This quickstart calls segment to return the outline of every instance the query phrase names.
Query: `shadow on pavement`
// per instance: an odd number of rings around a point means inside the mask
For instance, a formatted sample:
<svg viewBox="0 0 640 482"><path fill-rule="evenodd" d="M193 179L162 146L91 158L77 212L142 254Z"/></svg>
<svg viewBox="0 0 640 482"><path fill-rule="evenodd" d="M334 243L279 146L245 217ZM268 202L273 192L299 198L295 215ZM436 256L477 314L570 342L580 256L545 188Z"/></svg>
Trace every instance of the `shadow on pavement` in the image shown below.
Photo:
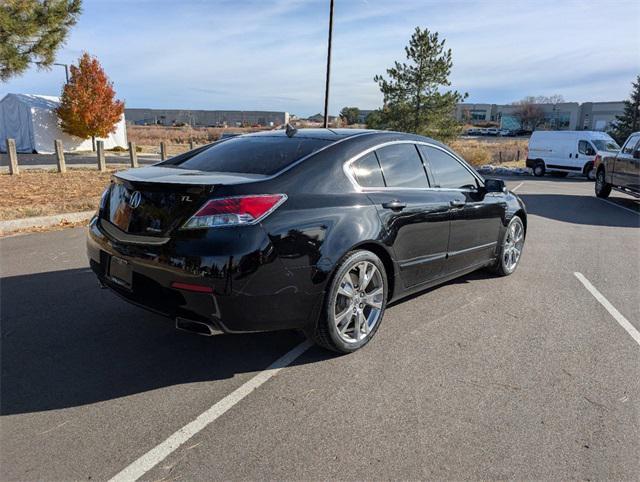
<svg viewBox="0 0 640 482"><path fill-rule="evenodd" d="M130 305L106 290L99 289L94 275L88 268L3 278L1 288L2 332L0 412L4 415L59 409L103 401L173 385L230 378L236 374L262 370L301 341L302 336L294 332L284 332L206 337L176 331L171 321ZM298 359L298 363L311 363L335 356L320 349L312 349L308 354Z"/></svg>
<svg viewBox="0 0 640 482"><path fill-rule="evenodd" d="M565 194L530 194L518 193L525 203L529 215L535 215L569 223L598 226L629 227L640 228L640 216L622 210L608 204L594 196L585 196ZM629 209L638 210L638 202L631 199L613 197L609 200Z"/></svg>

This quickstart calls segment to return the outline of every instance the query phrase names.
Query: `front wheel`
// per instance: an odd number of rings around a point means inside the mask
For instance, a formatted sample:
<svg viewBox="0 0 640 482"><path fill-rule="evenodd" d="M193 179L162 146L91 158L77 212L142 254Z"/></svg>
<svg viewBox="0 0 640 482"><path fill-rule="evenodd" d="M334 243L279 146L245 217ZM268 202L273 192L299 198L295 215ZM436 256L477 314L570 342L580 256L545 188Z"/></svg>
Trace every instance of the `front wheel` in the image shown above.
<svg viewBox="0 0 640 482"><path fill-rule="evenodd" d="M519 216L514 216L507 227L503 236L498 252L498 258L495 264L491 267L491 271L501 276L506 276L512 274L517 267L524 247L525 233L523 222Z"/></svg>
<svg viewBox="0 0 640 482"><path fill-rule="evenodd" d="M388 291L388 283L383 263L373 252L358 249L347 254L336 270L326 296L322 313L315 331L311 335L312 340L327 349L341 353L352 353L367 344L378 330L385 311Z"/></svg>
<svg viewBox="0 0 640 482"><path fill-rule="evenodd" d="M600 169L597 173L596 177L595 188L595 193L597 197L602 198L607 198L610 193L612 188L611 184L606 182L605 171L604 169Z"/></svg>
<svg viewBox="0 0 640 482"><path fill-rule="evenodd" d="M585 167L583 172L585 177L589 180L591 181L595 180L596 175L595 177L594 164L590 161Z"/></svg>

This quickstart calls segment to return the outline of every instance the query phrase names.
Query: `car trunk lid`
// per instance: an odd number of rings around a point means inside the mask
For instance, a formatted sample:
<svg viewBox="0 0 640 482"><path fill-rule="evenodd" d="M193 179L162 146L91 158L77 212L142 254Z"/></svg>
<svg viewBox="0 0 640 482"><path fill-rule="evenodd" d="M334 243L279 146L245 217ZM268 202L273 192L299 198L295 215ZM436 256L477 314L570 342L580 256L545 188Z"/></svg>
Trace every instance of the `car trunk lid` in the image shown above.
<svg viewBox="0 0 640 482"><path fill-rule="evenodd" d="M215 173L174 168L152 166L119 173L114 176L112 184L102 217L124 232L132 235L165 237L185 223L219 187L253 182L266 178L260 175L231 173Z"/></svg>

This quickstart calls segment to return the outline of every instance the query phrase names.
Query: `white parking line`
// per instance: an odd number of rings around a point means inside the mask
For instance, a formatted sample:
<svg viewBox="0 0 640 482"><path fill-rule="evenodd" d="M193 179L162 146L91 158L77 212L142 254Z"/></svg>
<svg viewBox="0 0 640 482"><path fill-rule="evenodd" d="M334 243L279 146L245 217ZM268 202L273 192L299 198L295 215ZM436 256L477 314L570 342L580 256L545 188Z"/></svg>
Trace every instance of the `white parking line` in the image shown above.
<svg viewBox="0 0 640 482"><path fill-rule="evenodd" d="M640 346L640 332L616 309L580 272L574 272L574 274L585 287L596 299L614 318Z"/></svg>
<svg viewBox="0 0 640 482"><path fill-rule="evenodd" d="M155 466L192 437L202 430L275 375L282 369L289 365L300 356L312 345L310 341L305 341L291 350L268 367L212 406L194 420L183 427L170 436L164 441L139 458L113 477L110 481L133 481L143 476Z"/></svg>
<svg viewBox="0 0 640 482"><path fill-rule="evenodd" d="M520 183L515 187L512 189L510 190L513 192L515 191L519 188L525 183L523 182Z"/></svg>
<svg viewBox="0 0 640 482"><path fill-rule="evenodd" d="M606 199L598 198L598 199L609 204L625 210L633 213L637 215L640 215L640 213L634 210L620 205L616 203Z"/></svg>

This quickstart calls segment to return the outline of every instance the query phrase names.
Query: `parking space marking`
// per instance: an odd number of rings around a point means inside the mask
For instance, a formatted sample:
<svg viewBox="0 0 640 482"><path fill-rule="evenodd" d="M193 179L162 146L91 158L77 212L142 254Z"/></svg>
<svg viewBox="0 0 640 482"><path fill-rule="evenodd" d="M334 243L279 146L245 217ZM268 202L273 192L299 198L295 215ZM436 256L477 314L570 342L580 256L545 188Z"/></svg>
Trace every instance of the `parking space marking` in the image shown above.
<svg viewBox="0 0 640 482"><path fill-rule="evenodd" d="M281 370L292 363L312 346L312 342L306 341L295 347L264 370L239 387L231 393L213 405L194 420L175 432L164 441L139 458L113 477L110 481L133 481L143 476L192 437L202 430L275 375Z"/></svg>
<svg viewBox="0 0 640 482"><path fill-rule="evenodd" d="M522 182L517 185L517 186L510 190L513 192L514 192L524 184L524 182Z"/></svg>
<svg viewBox="0 0 640 482"><path fill-rule="evenodd" d="M584 286L596 299L614 318L628 333L640 346L640 332L616 309L582 274L578 272L573 273Z"/></svg>
<svg viewBox="0 0 640 482"><path fill-rule="evenodd" d="M609 204L625 210L633 213L637 215L640 215L640 213L634 210L620 205L612 201L606 199L598 198L598 199Z"/></svg>

